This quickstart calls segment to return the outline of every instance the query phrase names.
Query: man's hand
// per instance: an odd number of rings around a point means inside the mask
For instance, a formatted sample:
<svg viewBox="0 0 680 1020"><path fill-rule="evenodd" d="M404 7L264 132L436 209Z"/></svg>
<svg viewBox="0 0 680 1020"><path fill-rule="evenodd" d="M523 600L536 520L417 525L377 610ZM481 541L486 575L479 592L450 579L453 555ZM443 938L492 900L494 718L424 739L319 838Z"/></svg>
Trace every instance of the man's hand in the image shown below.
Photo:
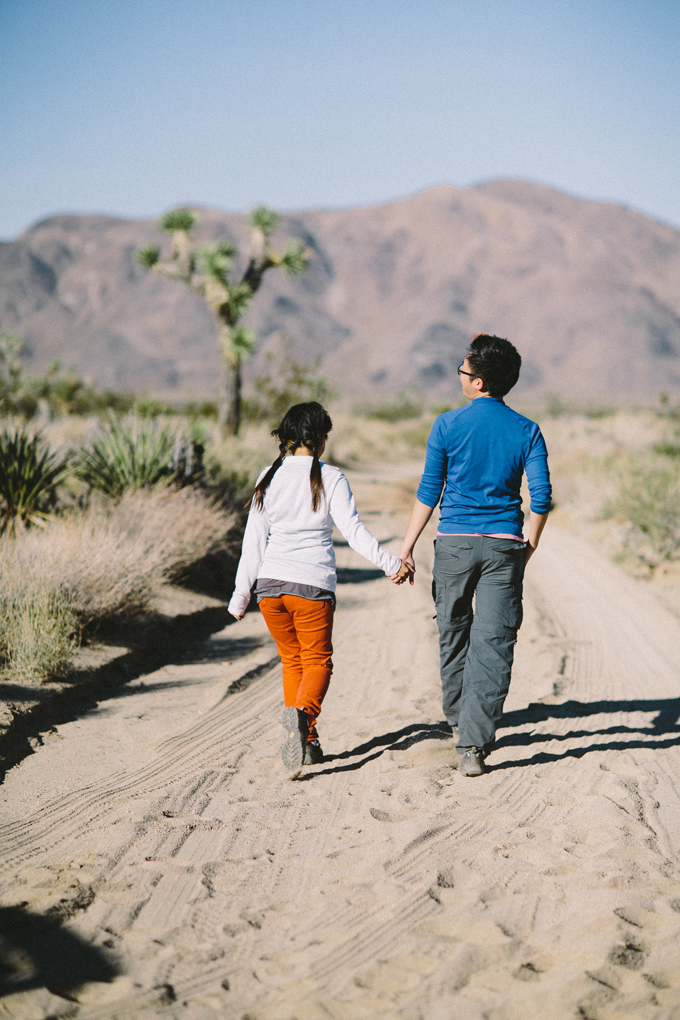
<svg viewBox="0 0 680 1020"><path fill-rule="evenodd" d="M409 569L409 573L408 578L410 585L414 585L414 577L416 569L415 564L412 553L407 553L402 558L402 563L406 565Z"/></svg>
<svg viewBox="0 0 680 1020"><path fill-rule="evenodd" d="M548 514L539 514L530 510L529 532L526 544L525 553L525 567L537 548L542 532L547 520Z"/></svg>
<svg viewBox="0 0 680 1020"><path fill-rule="evenodd" d="M415 564L413 557L413 550L418 539L431 517L433 509L416 499L414 505L405 537L399 554L403 564L407 565L410 571L409 578L409 584L414 585Z"/></svg>

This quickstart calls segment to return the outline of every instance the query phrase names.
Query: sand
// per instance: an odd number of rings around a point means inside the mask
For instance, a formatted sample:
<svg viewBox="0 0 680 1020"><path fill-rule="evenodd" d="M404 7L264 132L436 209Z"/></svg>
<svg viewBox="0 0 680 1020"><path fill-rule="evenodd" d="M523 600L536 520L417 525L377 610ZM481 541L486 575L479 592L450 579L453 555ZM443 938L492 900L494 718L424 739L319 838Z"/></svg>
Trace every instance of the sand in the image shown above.
<svg viewBox="0 0 680 1020"><path fill-rule="evenodd" d="M335 673L319 725L327 760L290 782L280 761L280 669L274 648L257 612L188 650L182 660L135 681L81 719L55 727L35 754L10 771L0 794L0 877L3 905L64 921L49 934L61 965L56 976L46 953L24 951L7 935L3 951L10 973L0 1019L163 1017L295 1020L483 1020L635 1017L662 1020L680 1017L680 726L680 623L642 582L630 578L575 536L550 525L526 575L525 615L504 722L487 776L468 780L455 771L455 753L441 725L436 633L429 579L430 540L420 543L416 586L395 588L343 545L336 550L342 571L335 631ZM405 517L385 512L395 472L387 478L356 472L351 479L370 528L396 551Z"/></svg>

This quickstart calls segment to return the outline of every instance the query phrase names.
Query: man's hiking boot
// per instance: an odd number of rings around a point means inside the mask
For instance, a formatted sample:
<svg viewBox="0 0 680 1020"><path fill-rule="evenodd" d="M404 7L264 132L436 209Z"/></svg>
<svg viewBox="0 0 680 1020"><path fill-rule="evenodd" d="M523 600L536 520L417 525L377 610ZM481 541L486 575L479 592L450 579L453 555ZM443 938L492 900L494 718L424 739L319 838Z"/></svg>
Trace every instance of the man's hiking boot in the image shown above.
<svg viewBox="0 0 680 1020"><path fill-rule="evenodd" d="M318 740L314 743L309 741L306 743L305 750L304 765L313 765L322 763L324 760L324 754Z"/></svg>
<svg viewBox="0 0 680 1020"><path fill-rule="evenodd" d="M478 777L486 772L483 759L483 753L474 747L459 752L460 758L458 766L458 771L463 775L469 777Z"/></svg>
<svg viewBox="0 0 680 1020"><path fill-rule="evenodd" d="M304 764L308 732L308 720L305 712L294 707L286 707L283 712L282 723L286 731L286 737L281 748L281 754L284 764L290 773L297 775Z"/></svg>

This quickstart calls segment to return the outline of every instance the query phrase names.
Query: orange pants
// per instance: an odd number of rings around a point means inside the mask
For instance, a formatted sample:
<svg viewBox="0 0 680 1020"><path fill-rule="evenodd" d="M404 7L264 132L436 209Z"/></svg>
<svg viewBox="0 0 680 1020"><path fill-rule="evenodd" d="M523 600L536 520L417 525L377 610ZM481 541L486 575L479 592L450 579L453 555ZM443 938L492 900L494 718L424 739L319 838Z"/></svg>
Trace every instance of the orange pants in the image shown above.
<svg viewBox="0 0 680 1020"><path fill-rule="evenodd" d="M286 706L292 706L305 711L309 719L309 739L316 738L315 722L321 711L321 704L328 688L332 671L332 631L334 611L331 601L311 600L288 594L275 597L264 597L258 605L269 630L276 643L282 663L284 701Z"/></svg>

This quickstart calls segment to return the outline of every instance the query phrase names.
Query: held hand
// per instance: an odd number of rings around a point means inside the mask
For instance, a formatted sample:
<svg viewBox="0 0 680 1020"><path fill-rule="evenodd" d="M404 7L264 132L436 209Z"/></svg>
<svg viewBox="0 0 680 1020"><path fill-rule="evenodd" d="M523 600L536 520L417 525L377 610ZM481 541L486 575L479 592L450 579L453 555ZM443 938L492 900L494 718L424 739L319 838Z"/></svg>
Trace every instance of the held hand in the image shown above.
<svg viewBox="0 0 680 1020"><path fill-rule="evenodd" d="M528 542L527 541L525 551L525 566L529 561L531 557L536 550L537 549Z"/></svg>
<svg viewBox="0 0 680 1020"><path fill-rule="evenodd" d="M408 578L410 585L414 585L414 577L416 569L412 553L407 553L401 557L402 559L402 565L405 565L409 571Z"/></svg>
<svg viewBox="0 0 680 1020"><path fill-rule="evenodd" d="M402 560L398 573L394 575L391 575L391 580L397 585L401 585L409 578L411 585L413 582L413 569L406 561Z"/></svg>

